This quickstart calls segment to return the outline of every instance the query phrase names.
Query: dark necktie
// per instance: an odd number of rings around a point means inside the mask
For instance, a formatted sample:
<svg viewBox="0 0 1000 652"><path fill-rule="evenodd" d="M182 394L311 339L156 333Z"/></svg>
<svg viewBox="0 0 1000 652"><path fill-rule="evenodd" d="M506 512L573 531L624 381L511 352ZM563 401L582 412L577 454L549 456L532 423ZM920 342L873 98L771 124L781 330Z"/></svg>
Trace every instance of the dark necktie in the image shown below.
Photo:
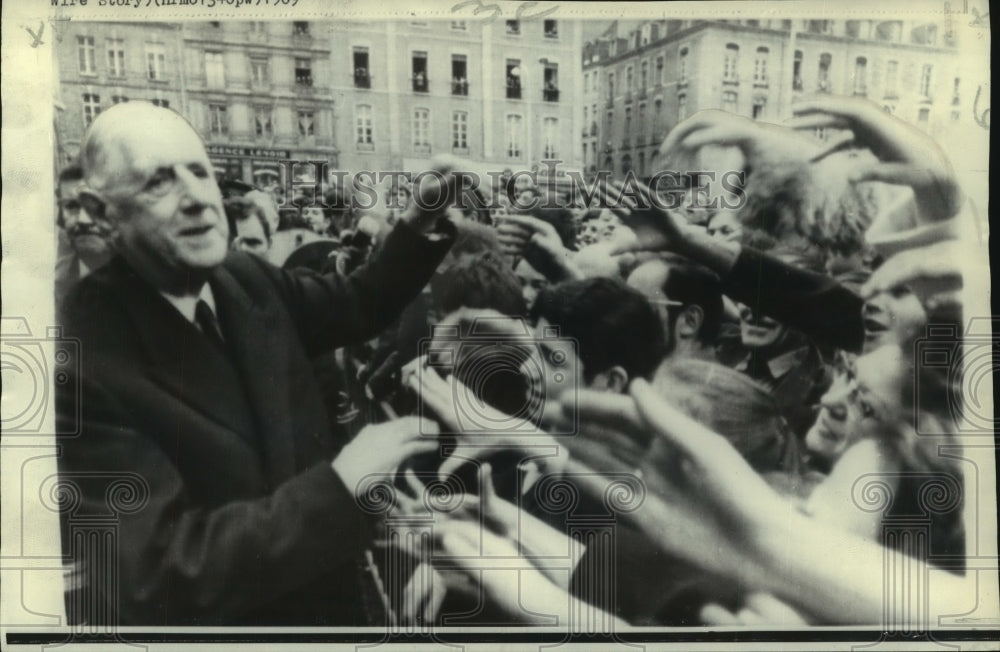
<svg viewBox="0 0 1000 652"><path fill-rule="evenodd" d="M225 344L218 321L214 313L210 307L205 301L200 299L197 303L195 313L195 319L197 324L207 339L222 352L226 352Z"/></svg>

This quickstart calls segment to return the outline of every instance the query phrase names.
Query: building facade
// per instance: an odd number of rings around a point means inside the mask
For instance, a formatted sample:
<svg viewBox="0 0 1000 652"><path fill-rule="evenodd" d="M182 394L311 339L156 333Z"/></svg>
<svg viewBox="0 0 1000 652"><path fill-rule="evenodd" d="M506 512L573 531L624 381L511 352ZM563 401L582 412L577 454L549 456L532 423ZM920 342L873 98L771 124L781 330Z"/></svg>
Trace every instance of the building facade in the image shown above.
<svg viewBox="0 0 1000 652"><path fill-rule="evenodd" d="M431 157L441 153L458 155L489 171L529 167L545 159L561 159L571 166L580 167L577 138L578 122L581 33L579 21L537 20L484 22L464 21L392 21L340 23L334 27L331 61L336 72L335 102L340 108L337 132L343 170L393 170L416 171L428 168Z"/></svg>
<svg viewBox="0 0 1000 652"><path fill-rule="evenodd" d="M77 155L84 129L103 108L128 99L147 99L179 111L202 133L218 173L266 188L288 172L298 181L312 181L312 166L281 166L282 161L327 161L332 170L424 170L436 154L456 154L481 171L528 168L545 159L561 159L568 168L580 168L579 133L581 27L578 21L537 20L527 21L239 21L187 22L178 24L66 22L57 52L60 81L57 103L58 162L63 166Z"/></svg>
<svg viewBox="0 0 1000 652"><path fill-rule="evenodd" d="M114 104L131 99L148 100L160 105L183 110L183 96L182 59L183 45L181 29L176 25L161 23L91 23L80 21L62 21L57 25L59 42L56 48L56 70L59 81L55 102L56 165L62 168L76 158L85 129L100 111Z"/></svg>
<svg viewBox="0 0 1000 652"><path fill-rule="evenodd" d="M590 97L591 128L583 139L586 169L606 169L620 175L629 170L646 177L660 143L673 126L699 109L722 109L754 119L778 122L791 116L792 106L799 98L820 93L862 96L881 104L883 108L940 138L952 123L971 118L971 94L963 85L955 41L940 25L893 20L798 20L646 21L622 36L613 28L583 49L583 78Z"/></svg>
<svg viewBox="0 0 1000 652"><path fill-rule="evenodd" d="M263 187L284 183L283 174L291 174L311 180L314 171L302 165L302 173L281 161L326 161L335 168L339 162L334 133L334 105L330 56L329 23L258 21L218 21L190 23L184 26L184 59L187 101L183 111L204 137L213 163L226 177L238 179Z"/></svg>

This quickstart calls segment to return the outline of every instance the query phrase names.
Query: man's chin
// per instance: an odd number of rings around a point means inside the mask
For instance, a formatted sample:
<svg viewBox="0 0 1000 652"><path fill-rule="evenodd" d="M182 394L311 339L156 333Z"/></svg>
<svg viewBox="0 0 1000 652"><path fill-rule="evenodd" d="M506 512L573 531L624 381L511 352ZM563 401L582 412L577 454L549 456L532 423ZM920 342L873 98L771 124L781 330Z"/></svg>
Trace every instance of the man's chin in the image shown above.
<svg viewBox="0 0 1000 652"><path fill-rule="evenodd" d="M184 267L191 273L195 275L204 275L209 274L224 261L229 251L227 247L223 246L214 246L187 252L183 260Z"/></svg>
<svg viewBox="0 0 1000 652"><path fill-rule="evenodd" d="M88 256L97 257L110 255L110 245L103 237L95 235L76 236L73 240L73 247L76 252L82 256Z"/></svg>

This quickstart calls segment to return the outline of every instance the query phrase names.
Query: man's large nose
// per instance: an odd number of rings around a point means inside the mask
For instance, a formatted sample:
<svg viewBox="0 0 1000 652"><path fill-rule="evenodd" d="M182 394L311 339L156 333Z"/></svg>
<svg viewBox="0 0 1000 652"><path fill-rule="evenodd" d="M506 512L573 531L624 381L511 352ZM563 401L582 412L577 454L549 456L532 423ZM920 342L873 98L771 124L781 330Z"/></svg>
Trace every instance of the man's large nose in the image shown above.
<svg viewBox="0 0 1000 652"><path fill-rule="evenodd" d="M94 219L90 215L86 208L82 204L77 211L76 220L78 224L94 225L95 223Z"/></svg>
<svg viewBox="0 0 1000 652"><path fill-rule="evenodd" d="M189 213L199 212L206 206L211 205L214 201L218 192L217 187L213 179L199 177L185 167L178 166L175 172L182 194L182 210Z"/></svg>

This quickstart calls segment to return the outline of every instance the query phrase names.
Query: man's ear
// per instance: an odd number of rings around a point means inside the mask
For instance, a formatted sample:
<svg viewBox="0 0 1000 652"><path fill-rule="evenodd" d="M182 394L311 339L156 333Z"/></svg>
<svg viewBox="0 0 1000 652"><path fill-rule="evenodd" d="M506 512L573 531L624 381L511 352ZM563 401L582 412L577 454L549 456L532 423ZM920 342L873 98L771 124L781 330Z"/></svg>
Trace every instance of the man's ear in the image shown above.
<svg viewBox="0 0 1000 652"><path fill-rule="evenodd" d="M688 339L692 339L696 337L702 326L704 321L704 312L701 306L695 305L689 305L683 310L676 323L676 333L679 338Z"/></svg>
<svg viewBox="0 0 1000 652"><path fill-rule="evenodd" d="M594 379L593 388L599 391L605 391L613 393L624 393L630 380L627 371L622 367L616 365L597 375Z"/></svg>

